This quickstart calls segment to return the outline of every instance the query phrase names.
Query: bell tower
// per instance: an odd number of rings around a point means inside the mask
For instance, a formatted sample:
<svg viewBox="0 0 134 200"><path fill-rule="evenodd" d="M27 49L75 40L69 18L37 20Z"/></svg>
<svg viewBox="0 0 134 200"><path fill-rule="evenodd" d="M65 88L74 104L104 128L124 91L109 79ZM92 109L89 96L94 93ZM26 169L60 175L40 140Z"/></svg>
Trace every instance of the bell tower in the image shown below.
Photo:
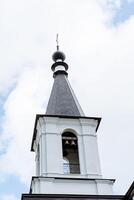
<svg viewBox="0 0 134 200"><path fill-rule="evenodd" d="M46 110L46 114L42 115L38 114L36 117L33 137L32 142L31 150L35 152L36 172L36 176L32 178L30 193L35 194L67 194L74 195L72 194L85 195L101 195L112 194L112 188L114 181L113 179L106 179L102 178L100 167L97 139L97 132L101 119L98 117L86 117L74 93L68 80L68 65L65 61L65 54L59 50L59 47L57 43L57 51L53 54L52 58L54 62L51 68L53 72L54 83Z"/></svg>

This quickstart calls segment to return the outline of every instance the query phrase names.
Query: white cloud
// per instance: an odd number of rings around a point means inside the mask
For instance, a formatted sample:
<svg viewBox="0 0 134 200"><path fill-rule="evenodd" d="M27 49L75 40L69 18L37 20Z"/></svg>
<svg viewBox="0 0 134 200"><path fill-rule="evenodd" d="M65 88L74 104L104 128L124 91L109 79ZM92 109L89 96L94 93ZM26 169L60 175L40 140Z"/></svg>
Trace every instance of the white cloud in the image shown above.
<svg viewBox="0 0 134 200"><path fill-rule="evenodd" d="M133 67L134 61L133 54L134 50L133 43L134 27L133 29L134 18L129 19L124 23L117 27L109 27L105 24L113 17L113 12L110 8L106 13L100 6L100 2L106 6L112 5L115 9L120 7L122 1L103 1L85 0L84 2L80 0L69 1L57 0L53 1L41 0L25 0L21 1L15 0L12 1L6 0L2 2L4 12L0 26L4 26L1 33L1 43L0 50L2 57L0 60L1 71L0 75L1 91L5 92L9 88L13 88L4 104L5 116L3 126L3 133L2 137L4 141L8 139L11 140L7 149L6 154L1 155L0 166L0 171L5 174L14 174L20 177L21 181L29 185L30 179L34 172L33 165L33 154L29 152L30 148L35 115L37 113L44 113L52 83L52 73L50 72L51 62L51 55L55 47L55 37L57 32L59 33L61 46L67 54L67 61L70 65L69 72L69 77L73 87L87 115L98 115L103 116L104 120L99 131L99 143L103 170L105 176L117 176L119 181L117 186L118 192L123 191L128 187L133 172L134 164L131 160L131 155L133 143L133 136L132 132L133 128L132 121L134 117L133 112L134 109L133 104L134 100L133 89ZM125 172L126 167L129 172ZM120 167L125 165L124 169ZM124 183L123 187L120 182ZM88 86L88 90L84 89Z"/></svg>
<svg viewBox="0 0 134 200"><path fill-rule="evenodd" d="M103 5L108 8L116 9L120 8L123 2L123 0L99 0L102 4Z"/></svg>
<svg viewBox="0 0 134 200"><path fill-rule="evenodd" d="M28 68L24 70L24 71L18 81L16 86L10 94L5 104L5 114L6 112L5 120L3 126L4 132L3 136L6 140L7 138L11 140L8 147L6 145L7 151L6 155L1 156L1 162L0 166L2 171L5 173L14 174L21 177L22 182L27 182L31 177L31 170L34 175L33 168L33 163L28 168L26 163L32 163L32 153L30 153L30 148L35 116L38 111L43 113L44 109L43 108L43 104L45 103L44 98L47 94L48 88L47 90L47 85L44 84L44 79L46 79L45 71L40 68Z"/></svg>

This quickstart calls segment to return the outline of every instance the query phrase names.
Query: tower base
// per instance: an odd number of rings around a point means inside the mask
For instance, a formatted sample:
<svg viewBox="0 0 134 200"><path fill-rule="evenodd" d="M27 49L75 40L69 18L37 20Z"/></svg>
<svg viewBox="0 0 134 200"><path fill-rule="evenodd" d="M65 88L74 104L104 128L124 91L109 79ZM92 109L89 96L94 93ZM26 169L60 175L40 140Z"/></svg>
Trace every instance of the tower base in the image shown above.
<svg viewBox="0 0 134 200"><path fill-rule="evenodd" d="M70 178L52 177L33 177L32 179L30 193L35 194L66 194L89 195L112 195L113 193L112 188L115 181L114 179L93 179L85 178L87 179L77 178Z"/></svg>

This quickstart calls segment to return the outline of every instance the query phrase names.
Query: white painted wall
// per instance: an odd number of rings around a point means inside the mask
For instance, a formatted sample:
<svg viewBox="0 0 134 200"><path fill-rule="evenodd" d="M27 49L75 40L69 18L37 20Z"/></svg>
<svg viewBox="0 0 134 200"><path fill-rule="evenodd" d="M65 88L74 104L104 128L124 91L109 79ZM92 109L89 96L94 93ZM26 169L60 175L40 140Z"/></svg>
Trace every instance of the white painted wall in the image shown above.
<svg viewBox="0 0 134 200"><path fill-rule="evenodd" d="M36 158L37 172L41 173L36 175L43 178L35 178L32 182L32 189L33 193L39 193L74 194L112 194L112 189L113 181L107 180L102 179L100 167L98 148L97 141L96 129L98 121L94 119L81 118L77 119L70 118L48 117L40 117L37 124L37 134L36 139L34 142L34 150L37 158L37 148L39 144L40 150L40 163L39 165ZM64 174L63 167L62 144L62 133L65 131L71 131L77 135L78 141L78 148L79 154L80 168L81 174ZM54 177L71 178L71 180L58 179L54 179ZM89 181L89 177L95 179L94 181ZM84 180L78 180L78 178L82 178Z"/></svg>
<svg viewBox="0 0 134 200"><path fill-rule="evenodd" d="M69 130L73 132L77 135L78 140L79 156L81 173L77 176L94 177L101 176L99 158L97 144L97 139L96 132L95 130L97 125L97 121L90 119L70 119L66 118L48 117L44 117L39 119L37 126L37 136L34 147L35 152L37 155L37 147L39 143L40 149L40 166L41 166L39 171L41 176L48 174L53 174L57 175L59 174L63 176L64 176L63 171L62 145L62 140L61 136L62 134L65 130ZM36 166L38 167L38 163Z"/></svg>
<svg viewBox="0 0 134 200"><path fill-rule="evenodd" d="M47 178L43 177L45 178L35 178L32 182L32 192L33 194L37 193L44 194L44 193L49 194L71 194L88 195L111 195L112 193L112 189L113 181L111 180L103 180L105 179L99 180L71 180L63 179Z"/></svg>

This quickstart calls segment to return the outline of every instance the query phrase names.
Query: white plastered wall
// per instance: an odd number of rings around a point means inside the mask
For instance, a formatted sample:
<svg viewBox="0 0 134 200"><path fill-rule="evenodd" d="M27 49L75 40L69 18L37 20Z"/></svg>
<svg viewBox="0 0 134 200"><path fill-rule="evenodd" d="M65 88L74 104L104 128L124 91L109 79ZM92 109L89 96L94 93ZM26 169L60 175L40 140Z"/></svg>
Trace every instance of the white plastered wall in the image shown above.
<svg viewBox="0 0 134 200"><path fill-rule="evenodd" d="M52 178L36 177L38 178L34 178L32 182L32 193L35 194L68 194L87 195L112 195L113 193L112 188L114 181L115 180L97 179L93 180L93 179L82 180L74 179L62 179Z"/></svg>
<svg viewBox="0 0 134 200"><path fill-rule="evenodd" d="M101 177L99 158L96 132L97 120L91 119L82 118L76 119L67 118L49 117L43 117L38 120L37 129L37 134L36 139L34 143L34 148L36 155L37 153L37 147L39 144L40 152L40 170L36 170L40 172L40 176L48 175L49 176L53 175L54 176L74 176L74 175L73 174L65 175L63 173L63 167L62 146L62 141L61 136L63 132L67 130L71 131L77 135L78 141L78 146L80 165L80 169L81 173L75 176L76 178L76 176L81 177Z"/></svg>
<svg viewBox="0 0 134 200"><path fill-rule="evenodd" d="M40 165L36 164L37 168L39 167L41 168L36 170L41 172L37 175L37 177L32 180L32 193L69 194L86 194L112 194L112 188L114 181L109 179L103 179L101 175L100 165L99 158L97 141L96 128L98 124L98 121L94 119L84 118L71 118L49 117L40 117L37 124L37 133L36 138L34 142L34 149L36 155L37 151L38 144L40 149ZM63 171L62 141L61 135L65 131L71 131L77 135L78 141L78 146L80 166L80 174L64 174Z"/></svg>

